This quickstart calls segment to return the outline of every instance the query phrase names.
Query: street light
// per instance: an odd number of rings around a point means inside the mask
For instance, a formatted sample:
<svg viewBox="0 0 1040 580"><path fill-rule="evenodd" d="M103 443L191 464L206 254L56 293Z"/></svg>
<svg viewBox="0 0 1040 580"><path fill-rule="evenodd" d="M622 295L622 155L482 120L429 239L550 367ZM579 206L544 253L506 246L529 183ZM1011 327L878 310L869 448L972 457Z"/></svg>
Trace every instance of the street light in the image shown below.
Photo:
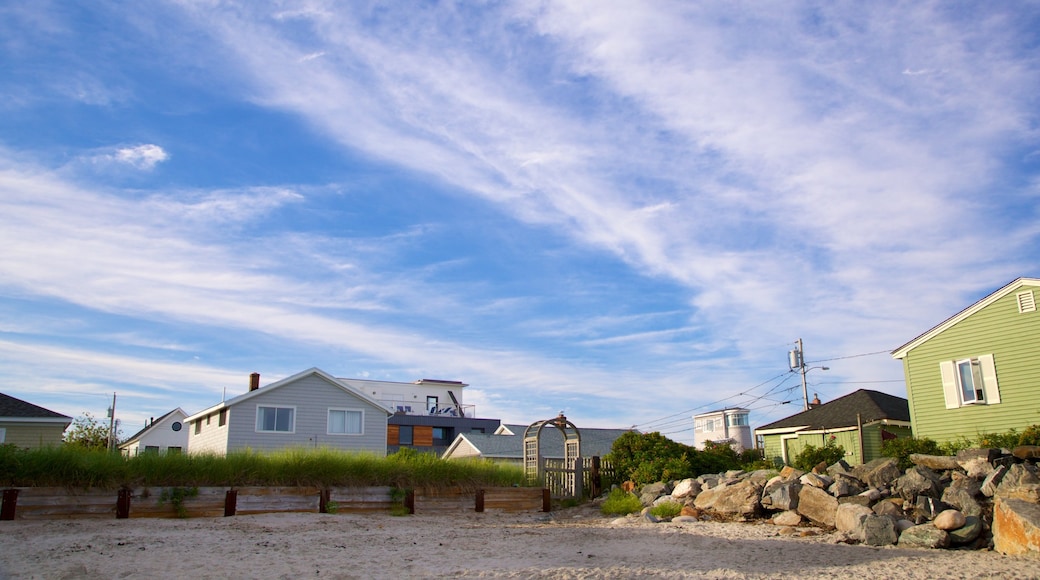
<svg viewBox="0 0 1040 580"><path fill-rule="evenodd" d="M791 370L799 370L801 377L804 404L802 410L809 410L809 401L807 395L806 375L810 370L819 369L825 371L829 370L830 367L822 366L807 368L805 362L802 339L799 338L796 343L798 348L789 352L789 362Z"/></svg>

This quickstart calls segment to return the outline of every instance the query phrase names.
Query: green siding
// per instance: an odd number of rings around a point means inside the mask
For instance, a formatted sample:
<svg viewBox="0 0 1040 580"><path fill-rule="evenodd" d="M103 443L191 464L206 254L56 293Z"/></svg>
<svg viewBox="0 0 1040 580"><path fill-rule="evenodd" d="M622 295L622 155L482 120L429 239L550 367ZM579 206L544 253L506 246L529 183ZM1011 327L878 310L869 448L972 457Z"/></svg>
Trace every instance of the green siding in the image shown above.
<svg viewBox="0 0 1040 580"><path fill-rule="evenodd" d="M833 435L833 444L842 446L845 452L845 461L851 465L857 465L865 462L860 456L859 438L856 430L825 433L804 433L795 438L786 440L789 464L808 445L819 447L824 446ZM868 462L881 457L881 428L901 438L911 436L911 429L904 427L877 424L863 427L863 448ZM782 460L782 434L763 435L763 447L765 459L769 461Z"/></svg>
<svg viewBox="0 0 1040 580"><path fill-rule="evenodd" d="M913 431L916 437L926 437L942 442L962 439L975 439L982 433L999 433L1014 428L1019 430L1040 422L1040 311L1018 313L1016 294L1024 289L1018 288L909 351L903 359ZM939 362L974 357L992 353L996 369L1001 403L994 405L972 405L954 409L946 409L939 367ZM1035 294L1040 294L1040 288L1031 287Z"/></svg>

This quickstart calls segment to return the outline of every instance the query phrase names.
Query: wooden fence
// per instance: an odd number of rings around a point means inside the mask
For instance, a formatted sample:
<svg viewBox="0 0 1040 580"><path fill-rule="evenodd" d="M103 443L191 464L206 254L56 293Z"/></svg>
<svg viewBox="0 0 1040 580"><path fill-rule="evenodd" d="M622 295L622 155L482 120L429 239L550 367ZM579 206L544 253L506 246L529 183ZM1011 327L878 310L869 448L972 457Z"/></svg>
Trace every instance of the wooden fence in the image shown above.
<svg viewBox="0 0 1040 580"><path fill-rule="evenodd" d="M540 471L543 475L543 484L553 498L568 498L597 497L603 493L602 485L603 481L614 482L616 475L616 471L611 463L603 460L597 456L580 458L580 464L573 469L568 468L564 459L556 458L542 458L542 465Z"/></svg>
<svg viewBox="0 0 1040 580"><path fill-rule="evenodd" d="M283 512L336 513L390 513L397 508L407 513L428 514L498 511L503 512L550 511L550 496L548 489L525 487L498 487L467 491L460 488L418 489L395 493L392 487L336 488L294 487L251 487L145 488L110 490L92 489L80 490L50 487L5 489L0 507L0 520L27 520L83 518L138 518L213 517Z"/></svg>

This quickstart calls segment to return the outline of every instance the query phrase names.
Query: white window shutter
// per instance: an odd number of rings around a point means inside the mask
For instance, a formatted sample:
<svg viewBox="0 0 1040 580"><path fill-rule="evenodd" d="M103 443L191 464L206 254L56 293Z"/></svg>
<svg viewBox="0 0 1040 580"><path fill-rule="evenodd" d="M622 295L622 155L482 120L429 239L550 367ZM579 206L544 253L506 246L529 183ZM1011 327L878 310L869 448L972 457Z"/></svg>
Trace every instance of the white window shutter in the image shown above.
<svg viewBox="0 0 1040 580"><path fill-rule="evenodd" d="M978 357L981 368L983 379L985 400L986 404L996 404L1000 403L1000 399L993 355L982 355Z"/></svg>
<svg viewBox="0 0 1040 580"><path fill-rule="evenodd" d="M957 408L961 406L959 391L955 370L955 366L953 361L943 361L939 363L942 380L946 408L949 409Z"/></svg>

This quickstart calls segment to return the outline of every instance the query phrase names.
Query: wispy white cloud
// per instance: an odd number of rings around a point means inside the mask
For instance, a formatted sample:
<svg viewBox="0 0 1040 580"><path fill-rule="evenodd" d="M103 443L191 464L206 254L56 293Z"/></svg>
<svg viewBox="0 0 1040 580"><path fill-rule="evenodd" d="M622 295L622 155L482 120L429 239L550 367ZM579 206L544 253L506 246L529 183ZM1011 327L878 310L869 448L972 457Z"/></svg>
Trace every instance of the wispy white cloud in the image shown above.
<svg viewBox="0 0 1040 580"><path fill-rule="evenodd" d="M144 144L135 146L121 148L116 151L113 158L119 162L127 164L139 169L148 170L153 169L157 164L167 160L169 156L163 148L154 144Z"/></svg>

